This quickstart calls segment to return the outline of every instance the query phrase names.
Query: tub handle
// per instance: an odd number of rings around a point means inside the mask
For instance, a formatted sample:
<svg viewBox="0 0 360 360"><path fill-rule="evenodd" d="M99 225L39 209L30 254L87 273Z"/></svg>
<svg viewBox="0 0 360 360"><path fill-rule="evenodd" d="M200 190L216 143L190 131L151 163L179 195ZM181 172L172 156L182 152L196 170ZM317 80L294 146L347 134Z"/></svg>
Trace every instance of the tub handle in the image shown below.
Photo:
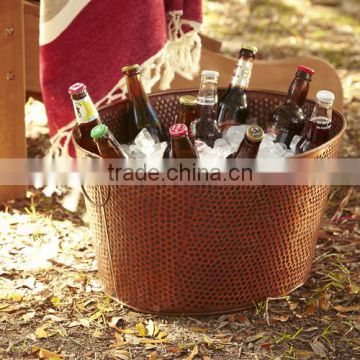
<svg viewBox="0 0 360 360"><path fill-rule="evenodd" d="M81 184L81 188L84 195L89 202L93 205L97 207L105 207L105 206L108 202L110 198L110 186L106 186L107 190L107 193L104 199L103 199L102 195L100 196L102 200L102 202L101 203L97 203L91 199L84 186L82 185Z"/></svg>

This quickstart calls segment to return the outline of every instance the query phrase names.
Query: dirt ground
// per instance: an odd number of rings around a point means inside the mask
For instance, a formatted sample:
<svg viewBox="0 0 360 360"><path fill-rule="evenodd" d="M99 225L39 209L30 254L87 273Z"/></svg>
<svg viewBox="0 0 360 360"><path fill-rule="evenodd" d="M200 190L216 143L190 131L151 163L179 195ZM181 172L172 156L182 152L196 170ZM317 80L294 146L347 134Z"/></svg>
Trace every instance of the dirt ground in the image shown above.
<svg viewBox="0 0 360 360"><path fill-rule="evenodd" d="M30 189L26 199L8 202L0 207L0 359L188 359L218 360L253 359L360 359L360 188L332 187L314 259L312 272L306 284L286 297L262 302L248 310L228 315L194 318L145 315L130 311L103 293L96 277L96 260L83 202L75 214L62 207L68 192L47 197L40 190ZM349 124L341 154L347 157L358 157L360 153L360 20L336 1L316 1L317 6L307 1L276 1L205 1L204 33L224 41L224 51L234 55L243 41L256 42L261 58L276 58L299 54L312 54L324 57L337 67L343 81L345 93L345 111ZM34 156L43 154L48 143L47 134L28 139L29 154ZM330 6L318 5L325 2L334 4Z"/></svg>

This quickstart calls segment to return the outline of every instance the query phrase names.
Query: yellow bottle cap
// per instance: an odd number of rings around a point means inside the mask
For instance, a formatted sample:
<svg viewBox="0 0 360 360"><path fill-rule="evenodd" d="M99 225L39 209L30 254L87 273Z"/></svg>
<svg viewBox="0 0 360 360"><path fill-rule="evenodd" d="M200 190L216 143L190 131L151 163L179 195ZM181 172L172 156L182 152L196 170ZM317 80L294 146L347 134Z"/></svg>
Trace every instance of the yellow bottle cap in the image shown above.
<svg viewBox="0 0 360 360"><path fill-rule="evenodd" d="M131 71L140 72L140 66L137 64L131 64L133 65L129 65L122 67L122 72L127 72Z"/></svg>
<svg viewBox="0 0 360 360"><path fill-rule="evenodd" d="M184 95L179 98L180 105L181 104L189 106L196 106L197 104L197 98L191 95Z"/></svg>

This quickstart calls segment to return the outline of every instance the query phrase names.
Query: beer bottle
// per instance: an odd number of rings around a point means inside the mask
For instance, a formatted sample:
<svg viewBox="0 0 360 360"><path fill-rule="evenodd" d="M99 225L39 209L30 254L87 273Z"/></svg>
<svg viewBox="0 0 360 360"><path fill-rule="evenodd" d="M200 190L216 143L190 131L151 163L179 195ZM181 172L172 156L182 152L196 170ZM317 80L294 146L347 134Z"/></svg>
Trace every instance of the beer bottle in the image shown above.
<svg viewBox="0 0 360 360"><path fill-rule="evenodd" d="M179 124L181 123L172 125L169 129L169 133L171 138L171 158L198 158L199 156L196 148L189 138L188 134L188 130L185 124Z"/></svg>
<svg viewBox="0 0 360 360"><path fill-rule="evenodd" d="M274 110L270 118L266 132L275 134L275 141L283 143L289 146L294 135L300 135L304 127L306 117L302 109L302 107L306 99L312 77L315 71L307 67L299 65L297 70L296 75L290 86L285 102Z"/></svg>
<svg viewBox="0 0 360 360"><path fill-rule="evenodd" d="M80 146L85 149L93 153L98 153L96 145L91 137L91 130L96 126L101 123L98 112L87 91L86 86L82 83L76 83L68 88L68 92L70 95L73 105L78 125L76 129L77 133L77 140Z"/></svg>
<svg viewBox="0 0 360 360"><path fill-rule="evenodd" d="M239 57L237 65L235 68L231 81L227 89L220 99L219 101L218 124L221 129L222 134L224 135L229 127L234 125L238 125L246 123L248 112L246 91L248 87L251 75L253 63L257 50L256 47L243 45L239 53Z"/></svg>
<svg viewBox="0 0 360 360"><path fill-rule="evenodd" d="M100 156L104 158L120 158L127 159L128 155L127 154L122 147L118 142L105 124L99 124L92 129L91 134L92 139L94 140L97 146Z"/></svg>
<svg viewBox="0 0 360 360"><path fill-rule="evenodd" d="M296 153L302 153L313 148L321 145L326 142L330 139L330 131L332 116L332 108L335 96L332 92L326 90L322 90L317 93L316 97L316 101L310 120L306 124L304 129L304 133L296 145Z"/></svg>
<svg viewBox="0 0 360 360"><path fill-rule="evenodd" d="M177 118L177 123L182 123L186 125L189 130L189 128L191 123L195 120L196 114L195 110L196 110L197 101L196 97L189 95L184 95L179 98L179 105L180 103L179 111L178 120Z"/></svg>
<svg viewBox="0 0 360 360"><path fill-rule="evenodd" d="M262 141L264 136L264 132L262 128L256 125L251 125L247 130L244 137L239 146L238 150L234 153L229 155L227 158L256 158Z"/></svg>
<svg viewBox="0 0 360 360"><path fill-rule="evenodd" d="M204 70L201 74L201 82L197 100L197 106L196 110L197 114L196 125L196 138L206 143L209 147L213 147L215 141L222 137L216 121L217 95L217 85L219 73L216 71Z"/></svg>
<svg viewBox="0 0 360 360"><path fill-rule="evenodd" d="M195 139L194 126L194 122L196 114L195 110L196 110L197 101L196 97L189 95L184 95L179 98L179 112L175 123L182 123L186 125L189 131L188 135L193 144L195 143ZM169 142L163 154L163 158L171 158L171 142Z"/></svg>
<svg viewBox="0 0 360 360"><path fill-rule="evenodd" d="M146 94L141 81L140 72L140 66L136 64L133 65L129 65L122 68L122 72L126 75L126 79L128 91L128 96L132 109L132 117L129 121L129 133L130 141L133 141L138 133L145 127L156 141L166 141L167 137L158 117Z"/></svg>

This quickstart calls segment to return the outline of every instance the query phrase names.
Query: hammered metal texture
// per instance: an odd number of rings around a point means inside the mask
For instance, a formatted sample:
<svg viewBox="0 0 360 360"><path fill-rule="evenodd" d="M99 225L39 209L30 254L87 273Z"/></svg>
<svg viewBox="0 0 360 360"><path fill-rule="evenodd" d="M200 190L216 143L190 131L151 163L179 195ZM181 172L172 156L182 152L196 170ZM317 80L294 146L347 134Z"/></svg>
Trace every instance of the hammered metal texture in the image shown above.
<svg viewBox="0 0 360 360"><path fill-rule="evenodd" d="M328 190L326 186L90 186L85 188L91 200L85 199L94 238L100 277L108 293L119 298L125 305L140 311L166 314L201 314L222 313L247 307L267 298L283 295L305 282L310 271L321 219L325 207ZM260 124L265 122L274 107L284 101L284 95L270 92L249 91L249 104L250 116L257 117ZM161 120L167 127L172 124L178 109L178 98L183 94L197 94L190 90L173 93L161 93L152 95L151 100ZM119 139L126 139L127 103L117 103L100 110L103 120ZM335 110L331 131L332 141L302 156L330 158L336 157L345 125L344 117ZM80 148L74 140L78 157L88 156L87 152ZM307 101L305 107L307 114L311 113L313 102ZM104 207L93 205L103 203L110 188L109 200Z"/></svg>

